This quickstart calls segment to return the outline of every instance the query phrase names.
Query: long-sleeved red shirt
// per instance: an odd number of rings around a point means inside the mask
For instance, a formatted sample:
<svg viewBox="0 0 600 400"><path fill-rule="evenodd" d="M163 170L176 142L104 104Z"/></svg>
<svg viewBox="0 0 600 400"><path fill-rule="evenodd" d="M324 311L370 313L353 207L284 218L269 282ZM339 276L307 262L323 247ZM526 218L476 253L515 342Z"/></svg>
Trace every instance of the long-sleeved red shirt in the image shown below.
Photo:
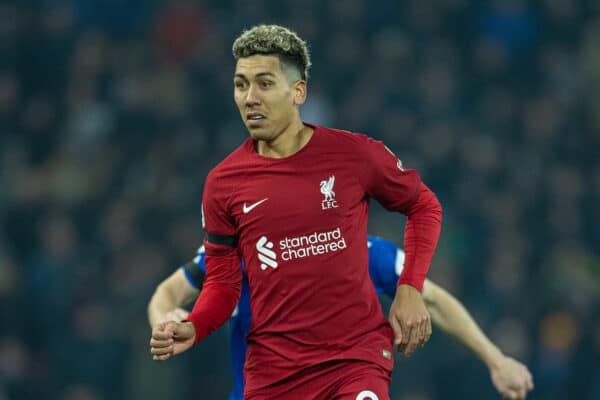
<svg viewBox="0 0 600 400"><path fill-rule="evenodd" d="M438 239L441 223L441 208L434 194L423 184L415 170L403 169L399 160L380 142L363 135L312 125L314 132L308 143L296 153L286 158L278 159L259 156L250 138L209 173L205 186L203 200L203 221L209 239L205 242L207 274L202 293L189 317L196 327L197 342L228 319L239 297L240 255L244 260L250 288L252 319L246 363L246 392L253 393L307 368L329 360L356 359L374 363L392 371L392 330L382 312L368 272L368 250L366 245L369 199L374 198L386 208L408 215L405 245L406 257L404 271L399 281L421 289Z"/></svg>

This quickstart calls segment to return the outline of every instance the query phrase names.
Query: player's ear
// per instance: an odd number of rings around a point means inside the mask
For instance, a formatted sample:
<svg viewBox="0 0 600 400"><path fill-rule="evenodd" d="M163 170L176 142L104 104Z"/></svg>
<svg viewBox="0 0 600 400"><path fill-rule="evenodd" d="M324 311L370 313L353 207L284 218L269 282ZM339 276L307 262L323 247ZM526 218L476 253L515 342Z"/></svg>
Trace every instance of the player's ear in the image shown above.
<svg viewBox="0 0 600 400"><path fill-rule="evenodd" d="M299 80L295 82L294 82L292 87L293 93L293 104L295 105L299 105L303 104L306 100L307 92L307 85L305 80Z"/></svg>

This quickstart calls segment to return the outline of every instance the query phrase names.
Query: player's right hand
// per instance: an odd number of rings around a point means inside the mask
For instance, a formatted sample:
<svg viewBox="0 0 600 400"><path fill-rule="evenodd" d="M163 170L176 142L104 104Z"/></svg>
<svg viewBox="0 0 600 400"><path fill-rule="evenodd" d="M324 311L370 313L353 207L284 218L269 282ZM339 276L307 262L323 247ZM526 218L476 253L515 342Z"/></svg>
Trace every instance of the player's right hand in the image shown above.
<svg viewBox="0 0 600 400"><path fill-rule="evenodd" d="M153 360L158 361L164 361L191 348L193 345L195 337L195 326L190 322L185 322L181 323L172 321L168 321L157 325L153 328L150 343L151 349L150 351L153 356Z"/></svg>

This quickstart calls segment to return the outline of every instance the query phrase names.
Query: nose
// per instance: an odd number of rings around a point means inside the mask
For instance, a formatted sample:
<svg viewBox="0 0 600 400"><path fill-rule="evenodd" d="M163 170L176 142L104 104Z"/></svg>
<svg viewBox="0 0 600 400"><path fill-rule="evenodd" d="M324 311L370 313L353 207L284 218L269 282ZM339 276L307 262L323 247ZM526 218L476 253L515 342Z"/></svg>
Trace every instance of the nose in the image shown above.
<svg viewBox="0 0 600 400"><path fill-rule="evenodd" d="M252 106L260 104L260 101L258 96L257 89L255 85L250 85L247 92L245 100L246 106Z"/></svg>

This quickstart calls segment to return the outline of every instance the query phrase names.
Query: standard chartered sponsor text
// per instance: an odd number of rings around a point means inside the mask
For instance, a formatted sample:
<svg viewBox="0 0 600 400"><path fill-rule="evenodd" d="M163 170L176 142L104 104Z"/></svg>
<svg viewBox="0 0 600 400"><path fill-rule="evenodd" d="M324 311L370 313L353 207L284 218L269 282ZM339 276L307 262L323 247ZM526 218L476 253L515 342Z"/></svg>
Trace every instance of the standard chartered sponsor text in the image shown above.
<svg viewBox="0 0 600 400"><path fill-rule="evenodd" d="M318 255L345 249L347 245L339 227L331 231L317 232L307 235L290 238L286 237L285 239L280 240L279 245L281 252L281 258L286 261L302 258L315 255Z"/></svg>

